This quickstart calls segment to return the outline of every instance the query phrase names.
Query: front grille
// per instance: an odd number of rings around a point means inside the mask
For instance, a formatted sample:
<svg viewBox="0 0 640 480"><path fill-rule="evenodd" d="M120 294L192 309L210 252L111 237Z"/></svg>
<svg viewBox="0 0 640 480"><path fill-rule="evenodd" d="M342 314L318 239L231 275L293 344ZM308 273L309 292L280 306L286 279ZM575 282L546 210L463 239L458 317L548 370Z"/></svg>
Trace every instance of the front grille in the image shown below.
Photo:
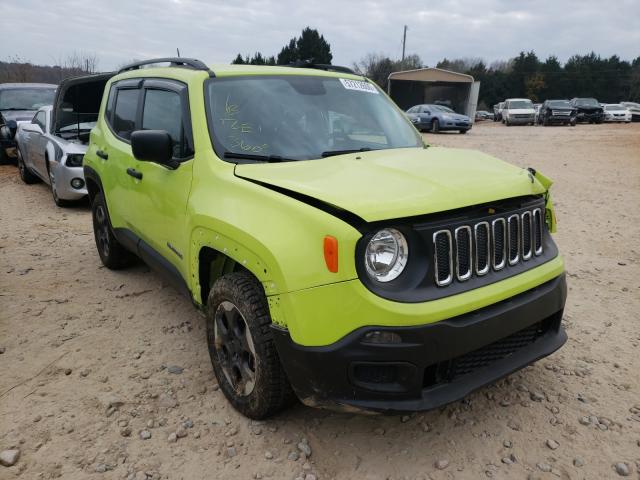
<svg viewBox="0 0 640 480"><path fill-rule="evenodd" d="M517 118L523 119L527 118L533 118L534 116L534 114L515 114L514 117Z"/></svg>
<svg viewBox="0 0 640 480"><path fill-rule="evenodd" d="M471 277L472 271L472 239L471 228L468 226L457 227L455 231L456 255L456 276L459 281L464 281Z"/></svg>
<svg viewBox="0 0 640 480"><path fill-rule="evenodd" d="M537 323L489 345L468 353L454 360L451 371L451 380L463 375L468 374L502 359L529 345L534 342L544 333L541 324Z"/></svg>
<svg viewBox="0 0 640 480"><path fill-rule="evenodd" d="M571 112L572 111L564 110L552 110L552 115L555 116L570 116Z"/></svg>
<svg viewBox="0 0 640 480"><path fill-rule="evenodd" d="M495 272L508 266L514 266L533 257L543 255L543 236L545 225L541 208L533 208L509 215L502 215L489 222L485 220L465 225L460 225L453 229L440 229L433 234L435 284L441 287L451 284L455 278L459 283L469 280L473 275L480 276L487 274L492 268Z"/></svg>
<svg viewBox="0 0 640 480"><path fill-rule="evenodd" d="M436 275L436 282L438 286L445 286L451 283L453 278L452 255L452 240L450 230L441 230L433 234L433 240L435 248L434 264Z"/></svg>
<svg viewBox="0 0 640 480"><path fill-rule="evenodd" d="M533 343L557 326L559 319L555 313L554 315L501 339L455 358L427 366L424 371L423 382L423 388L429 388L441 384L450 382L462 376L472 374L510 356Z"/></svg>
<svg viewBox="0 0 640 480"><path fill-rule="evenodd" d="M515 214L508 218L507 224L508 228L508 240L509 244L508 251L508 260L510 265L514 265L519 262L520 256L520 219L519 215Z"/></svg>

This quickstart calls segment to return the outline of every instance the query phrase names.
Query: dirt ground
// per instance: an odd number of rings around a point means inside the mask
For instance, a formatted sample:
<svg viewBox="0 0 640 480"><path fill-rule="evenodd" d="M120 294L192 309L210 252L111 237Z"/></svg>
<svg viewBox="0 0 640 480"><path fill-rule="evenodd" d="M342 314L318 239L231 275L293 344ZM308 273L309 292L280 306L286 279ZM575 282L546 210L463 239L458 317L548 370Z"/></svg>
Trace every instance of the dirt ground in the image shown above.
<svg viewBox="0 0 640 480"><path fill-rule="evenodd" d="M203 319L190 304L144 265L116 273L102 267L95 249L88 205L65 209L56 208L46 185L24 186L13 166L0 166L0 352L0 450L18 447L22 455L13 467L0 467L0 478L129 479L388 479L567 479L640 478L640 140L640 124L563 127L506 127L485 121L467 134L424 135L433 144L482 150L521 166L533 166L553 178L559 229L556 239L567 263L569 294L564 320L570 340L559 352L457 403L437 411L404 416L366 416L334 413L298 406L267 422L251 422L231 409L216 385L207 352Z"/></svg>

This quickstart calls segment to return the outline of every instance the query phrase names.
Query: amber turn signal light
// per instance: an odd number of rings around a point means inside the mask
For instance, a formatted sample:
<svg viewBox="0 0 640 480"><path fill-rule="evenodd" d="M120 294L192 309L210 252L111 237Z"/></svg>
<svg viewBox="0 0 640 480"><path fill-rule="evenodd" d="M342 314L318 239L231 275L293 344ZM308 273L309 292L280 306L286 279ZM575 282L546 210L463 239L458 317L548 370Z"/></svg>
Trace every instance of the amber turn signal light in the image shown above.
<svg viewBox="0 0 640 480"><path fill-rule="evenodd" d="M334 273L338 273L338 242L336 238L328 235L324 237L324 256L326 265L329 271Z"/></svg>

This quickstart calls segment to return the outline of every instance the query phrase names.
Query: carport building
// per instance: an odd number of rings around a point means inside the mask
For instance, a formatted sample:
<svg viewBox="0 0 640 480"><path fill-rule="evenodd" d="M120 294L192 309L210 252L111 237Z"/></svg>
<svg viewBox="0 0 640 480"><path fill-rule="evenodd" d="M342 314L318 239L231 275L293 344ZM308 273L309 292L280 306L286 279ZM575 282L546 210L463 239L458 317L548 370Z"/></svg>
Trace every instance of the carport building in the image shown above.
<svg viewBox="0 0 640 480"><path fill-rule="evenodd" d="M422 104L439 104L448 106L458 113L468 115L473 122L477 106L480 85L480 81L474 81L473 76L436 68L421 68L423 69L410 70L391 73L388 78L388 94L398 105L401 109L406 110L415 105Z"/></svg>

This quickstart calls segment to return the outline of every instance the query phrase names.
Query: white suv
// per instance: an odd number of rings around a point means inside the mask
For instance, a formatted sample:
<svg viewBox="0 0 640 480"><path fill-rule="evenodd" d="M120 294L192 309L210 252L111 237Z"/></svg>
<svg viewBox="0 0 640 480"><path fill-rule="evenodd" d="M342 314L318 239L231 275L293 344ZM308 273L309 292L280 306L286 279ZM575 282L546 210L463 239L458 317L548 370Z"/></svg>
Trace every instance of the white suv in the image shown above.
<svg viewBox="0 0 640 480"><path fill-rule="evenodd" d="M512 98L505 101L504 107L502 113L502 121L508 126L519 124L522 125L527 124L534 125L536 112L535 108L531 100L520 98Z"/></svg>

